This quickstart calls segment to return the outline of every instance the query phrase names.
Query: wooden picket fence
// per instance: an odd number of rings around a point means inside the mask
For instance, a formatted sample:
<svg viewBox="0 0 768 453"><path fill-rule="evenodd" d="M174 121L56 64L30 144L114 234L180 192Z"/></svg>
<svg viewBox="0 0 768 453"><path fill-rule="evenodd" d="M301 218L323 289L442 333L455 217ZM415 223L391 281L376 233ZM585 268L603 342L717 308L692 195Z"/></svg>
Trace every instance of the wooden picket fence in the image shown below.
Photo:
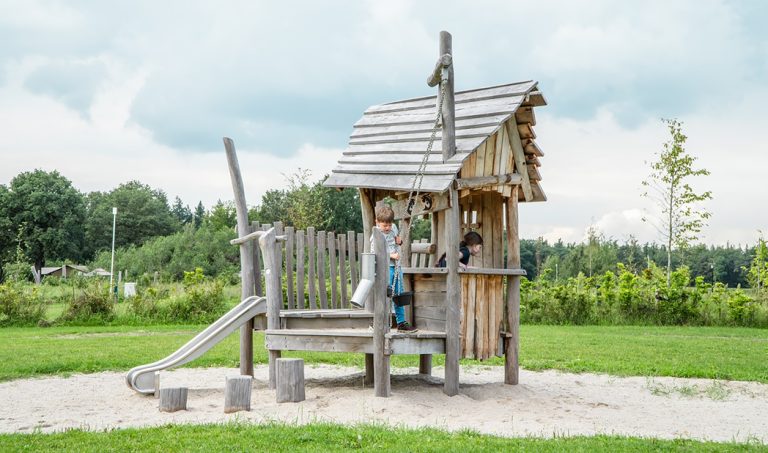
<svg viewBox="0 0 768 453"><path fill-rule="evenodd" d="M352 308L349 301L359 282L361 257L364 250L364 235L350 230L345 234L337 234L333 232L317 231L313 226L303 230L283 226L282 222L277 222L273 225L254 222L251 226L253 231L266 231L274 226L277 235L286 237L285 241L277 242L280 246L278 256L281 262L282 276L282 297L285 309L333 309ZM261 267L261 258L259 248L255 246L256 277L256 294L263 294L264 283ZM411 258L411 267L424 267L433 266L434 257L421 253L412 253ZM426 243L426 239L417 242Z"/></svg>

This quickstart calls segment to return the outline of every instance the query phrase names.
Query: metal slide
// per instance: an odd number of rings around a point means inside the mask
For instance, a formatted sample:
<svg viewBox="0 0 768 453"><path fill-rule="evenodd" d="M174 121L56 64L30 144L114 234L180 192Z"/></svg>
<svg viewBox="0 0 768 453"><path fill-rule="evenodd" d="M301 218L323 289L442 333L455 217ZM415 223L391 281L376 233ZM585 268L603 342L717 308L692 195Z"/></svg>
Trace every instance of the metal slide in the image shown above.
<svg viewBox="0 0 768 453"><path fill-rule="evenodd" d="M261 314L266 314L266 297L253 296L244 300L172 354L161 360L149 364L138 366L130 370L126 376L126 382L129 387L142 394L151 394L155 392L155 372L180 366L199 357L249 320Z"/></svg>

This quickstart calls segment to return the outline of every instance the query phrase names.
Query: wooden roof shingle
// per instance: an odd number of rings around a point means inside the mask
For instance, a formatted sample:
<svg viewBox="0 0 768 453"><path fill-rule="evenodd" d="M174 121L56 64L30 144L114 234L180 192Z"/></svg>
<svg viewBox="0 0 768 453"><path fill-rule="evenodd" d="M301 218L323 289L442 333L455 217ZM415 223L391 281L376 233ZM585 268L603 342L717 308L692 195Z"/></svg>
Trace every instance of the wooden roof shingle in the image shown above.
<svg viewBox="0 0 768 453"><path fill-rule="evenodd" d="M436 115L436 95L370 106L355 124L346 150L324 185L330 187L345 187L374 188L392 190L410 190L428 145ZM547 105L545 99L536 89L537 84L534 80L459 92L455 93L455 116L456 154L446 162L442 161L441 130L438 130L424 173L421 190L427 192L441 192L447 189L458 173L464 160L509 120L522 105L531 106Z"/></svg>

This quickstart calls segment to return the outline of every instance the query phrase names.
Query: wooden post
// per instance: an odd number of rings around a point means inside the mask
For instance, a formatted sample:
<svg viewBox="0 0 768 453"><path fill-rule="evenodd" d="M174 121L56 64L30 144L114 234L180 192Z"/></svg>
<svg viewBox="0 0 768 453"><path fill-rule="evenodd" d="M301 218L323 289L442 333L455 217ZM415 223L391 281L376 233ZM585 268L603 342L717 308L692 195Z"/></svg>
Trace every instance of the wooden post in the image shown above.
<svg viewBox="0 0 768 453"><path fill-rule="evenodd" d="M364 385L369 386L374 383L374 354L365 353L365 368Z"/></svg>
<svg viewBox="0 0 768 453"><path fill-rule="evenodd" d="M459 387L460 330L461 290L461 283L458 271L459 260L458 256L460 228L460 206L458 200L458 191L452 186L449 190L452 207L446 211L445 219L446 223L446 261L448 272L446 286L446 313L445 374L444 393L450 396L458 395Z"/></svg>
<svg viewBox="0 0 768 453"><path fill-rule="evenodd" d="M262 284L261 265L260 247L256 245L252 245L253 255L253 276L255 284L255 295L264 295ZM261 228L259 222L251 222L251 232L261 231Z"/></svg>
<svg viewBox="0 0 768 453"><path fill-rule="evenodd" d="M374 284L372 289L374 305L374 330L373 334L374 358L374 392L376 397L389 397L391 392L390 375L390 357L388 351L385 351L385 335L390 331L390 306L386 293L388 281L389 265L386 242L384 236L378 228L373 228L375 254L375 261L376 271Z"/></svg>
<svg viewBox="0 0 768 453"><path fill-rule="evenodd" d="M506 306L506 318L510 336L505 338L505 384L517 385L519 381L519 337L520 303L520 276L509 276ZM515 186L512 191L511 196L507 201L507 242L508 246L507 257L507 268L518 270L521 266L519 232L518 201L518 194L519 186Z"/></svg>
<svg viewBox="0 0 768 453"><path fill-rule="evenodd" d="M283 250L284 242L276 242L275 249L275 267L278 278L278 287L280 306L281 310L283 308L284 304L282 280L283 276ZM284 234L284 227L282 221L275 221L274 224L275 236L281 236Z"/></svg>
<svg viewBox="0 0 768 453"><path fill-rule="evenodd" d="M180 387L178 388L164 388L160 389L159 408L160 412L174 412L180 410L187 410L187 403L188 389L185 387Z"/></svg>
<svg viewBox="0 0 768 453"><path fill-rule="evenodd" d="M419 373L424 374L431 375L432 369L432 354L420 354L419 367Z"/></svg>
<svg viewBox="0 0 768 453"><path fill-rule="evenodd" d="M276 238L274 227L265 234L260 237L259 242L264 260L264 269L266 287L267 309L267 329L272 330L281 329L279 316L282 303L280 288L280 280L281 276L279 264L277 261ZM275 362L280 356L280 350L269 350L269 388L274 390L276 381L275 376Z"/></svg>
<svg viewBox="0 0 768 453"><path fill-rule="evenodd" d="M233 141L227 137L223 138L234 193L237 216L237 231L239 237L244 237L251 232L248 216L248 211L244 191L244 186ZM240 245L241 283L241 301L255 294L255 285L253 243L249 241ZM240 329L240 374L253 376L253 332L254 324L253 320L249 320Z"/></svg>
<svg viewBox="0 0 768 453"><path fill-rule="evenodd" d="M443 76L447 81L444 80L440 83L445 83L445 97L443 101L442 114L442 139L443 163L449 160L455 153L456 148L455 143L455 114L454 91L454 73L453 64L450 64L447 68L443 70ZM452 35L446 31L440 31L440 56L447 55L452 55Z"/></svg>
<svg viewBox="0 0 768 453"><path fill-rule="evenodd" d="M225 398L224 413L231 413L239 411L251 411L251 399L252 377L248 376L230 376L226 378L225 389Z"/></svg>
<svg viewBox="0 0 768 453"><path fill-rule="evenodd" d="M290 402L299 402L305 400L304 360L299 358L282 358L277 360L277 384L276 399L277 403Z"/></svg>
<svg viewBox="0 0 768 453"><path fill-rule="evenodd" d="M371 189L359 189L363 226L363 237L366 239L371 237L372 229L375 225L374 201ZM364 240L363 244L364 248L359 252L370 252L370 246L369 241Z"/></svg>

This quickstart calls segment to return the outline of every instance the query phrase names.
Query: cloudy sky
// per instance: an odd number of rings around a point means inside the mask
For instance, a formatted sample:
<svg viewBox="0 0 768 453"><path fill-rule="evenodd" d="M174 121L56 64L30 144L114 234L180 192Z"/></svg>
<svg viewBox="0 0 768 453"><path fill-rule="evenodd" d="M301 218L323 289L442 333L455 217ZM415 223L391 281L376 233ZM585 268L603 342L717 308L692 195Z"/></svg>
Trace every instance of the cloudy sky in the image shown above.
<svg viewBox="0 0 768 453"><path fill-rule="evenodd" d="M457 90L535 79L550 105L537 110L537 141L547 155L542 160L543 187L550 201L521 207L521 236L581 241L589 225L622 242L631 234L642 241L656 239L654 229L640 220L649 203L640 197L642 180L650 173L647 164L669 136L659 118L679 118L688 137L687 148L712 175L692 182L698 190L712 190L715 199L705 205L713 214L702 240L716 244L753 244L760 230L768 233L768 211L765 204L768 181L768 2L711 0L581 1L252 1L70 1L0 0L0 184L8 184L16 174L37 168L60 171L82 192L111 190L123 181L138 180L192 205L233 199L221 137L231 136L237 145L249 205L258 204L265 190L287 186L284 175L306 167L316 179L331 171L345 146L353 124L367 106L435 93L424 82L436 59L440 29L452 32Z"/></svg>

